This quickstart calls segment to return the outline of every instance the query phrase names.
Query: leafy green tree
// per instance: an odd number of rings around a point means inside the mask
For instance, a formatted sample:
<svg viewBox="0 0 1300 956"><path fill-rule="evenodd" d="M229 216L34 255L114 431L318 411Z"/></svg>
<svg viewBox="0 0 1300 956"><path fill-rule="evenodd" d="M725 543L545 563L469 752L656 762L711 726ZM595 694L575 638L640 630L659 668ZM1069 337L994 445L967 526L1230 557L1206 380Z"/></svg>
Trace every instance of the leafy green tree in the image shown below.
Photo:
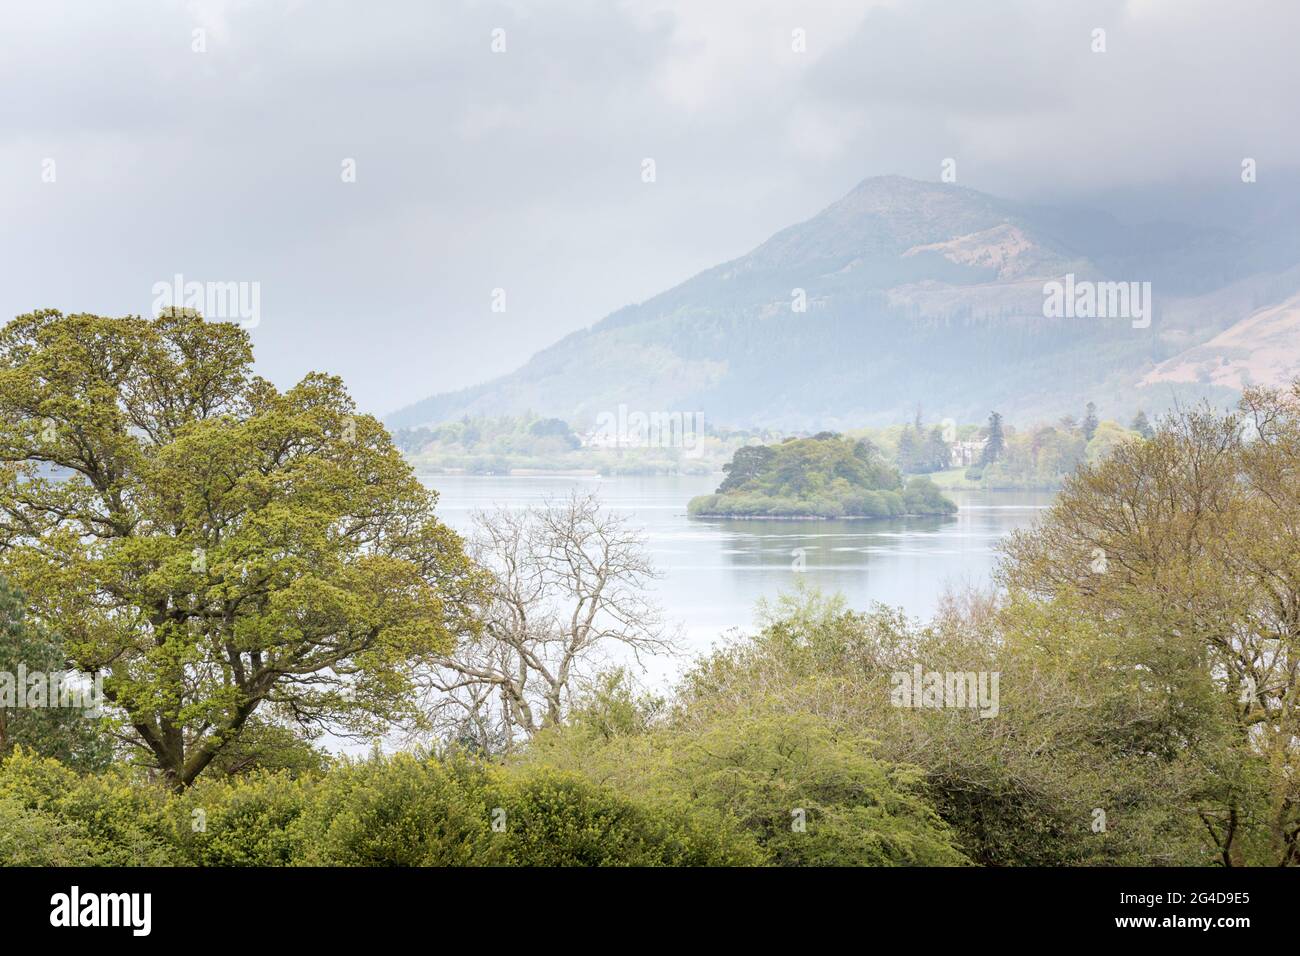
<svg viewBox="0 0 1300 956"><path fill-rule="evenodd" d="M1203 823L1203 834L1221 865L1300 863L1300 755L1296 700L1299 684L1300 629L1295 616L1300 590L1300 387L1285 393L1247 389L1240 417L1199 409L1168 418L1150 440L1124 443L1068 481L1047 517L1033 530L1015 534L1009 544L1005 580L1011 592L1038 601L1056 620L1117 636L1107 656L1110 681L1127 676L1134 692L1154 701L1146 721L1131 725L1132 747L1182 763L1186 812ZM1246 443L1241 436L1242 416L1254 421L1258 437ZM1061 628L1039 626L1032 632L1045 635Z"/></svg>
<svg viewBox="0 0 1300 956"><path fill-rule="evenodd" d="M842 601L806 591L782 598L764 610L760 632L701 661L678 690L681 724L696 732L730 716L770 707L788 715L823 714L840 740L872 740L871 756L883 764L915 766L919 791L953 830L954 841L971 861L991 865L1207 863L1199 821L1187 805L1196 788L1167 739L1144 735L1166 708L1144 692L1141 672L1110 666L1128 652L1112 627L1082 627L1065 611L1046 616L1031 603L1014 609L979 594L947 597L932 622L920 627L901 612L880 608L868 613L847 611ZM890 695L894 675L911 673L918 664L925 672L1001 674L998 712L986 719L967 707L898 707ZM608 761L629 765L628 774L642 773L625 744ZM1092 830L1095 808L1106 808L1110 820L1104 833ZM609 780L609 763L586 757L593 773ZM675 744L670 759L680 763L686 746ZM1160 760L1145 748L1158 742Z"/></svg>
<svg viewBox="0 0 1300 956"><path fill-rule="evenodd" d="M764 474L776 456L775 450L769 445L747 445L737 449L731 461L723 466L725 477L717 490L720 495L746 486Z"/></svg>
<svg viewBox="0 0 1300 956"><path fill-rule="evenodd" d="M111 739L99 728L99 722L81 709L49 706L40 708L9 706L0 701L0 760L19 746L42 756L54 758L71 767L86 770L103 769L112 758ZM68 662L63 648L56 636L29 618L23 597L0 578L0 671L16 681L21 665L27 674L38 672L48 675L65 670Z"/></svg>
<svg viewBox="0 0 1300 956"><path fill-rule="evenodd" d="M101 773L80 774L52 758L43 758L23 748L18 748L0 763L0 865L15 865L34 850L31 842L44 836L51 844L39 850L46 860L28 859L32 865L119 866L170 866L182 861L174 845L173 830L182 823L174 805L175 795L145 778L136 769L120 763ZM15 824L27 833L13 843L4 838L9 826ZM183 826L191 828L188 813Z"/></svg>
<svg viewBox="0 0 1300 956"><path fill-rule="evenodd" d="M706 803L685 801L667 805L633 797L598 784L581 774L560 772L545 767L528 767L505 776L505 785L497 791L504 828L500 836L509 863L530 866L754 866L768 861L765 853L733 817L715 812Z"/></svg>
<svg viewBox="0 0 1300 956"><path fill-rule="evenodd" d="M715 709L715 699L688 704L663 723L624 727L618 734L598 731L608 721L584 722L548 730L515 759L524 767L581 775L605 783L624 795L686 815L685 808L712 812L719 821L733 821L749 834L773 864L788 866L842 865L847 866L960 865L968 861L956 846L956 837L929 804L915 767L877 758L874 743L830 719L786 707L778 691L754 688Z"/></svg>
<svg viewBox="0 0 1300 956"><path fill-rule="evenodd" d="M1137 433L1125 429L1112 421L1107 420L1099 423L1092 437L1085 446L1085 459L1089 462L1097 462L1113 452L1120 443L1133 439Z"/></svg>
<svg viewBox="0 0 1300 956"><path fill-rule="evenodd" d="M239 776L263 772L283 772L292 777L323 771L329 763L329 755L289 726L264 720L255 714L244 726L238 736L218 754L207 771L208 775Z"/></svg>
<svg viewBox="0 0 1300 956"><path fill-rule="evenodd" d="M122 718L121 731L145 753L175 789L187 788L259 713L305 730L369 733L389 721L411 715L410 664L449 647L474 624L466 612L479 579L458 537L434 517L435 496L416 479L377 420L358 413L338 378L312 373L283 394L253 373L250 337L233 323L206 323L192 312L174 310L152 321L44 311L22 316L0 331L0 570L26 593L36 618L62 634L69 659L82 671L103 673L105 695Z"/></svg>
<svg viewBox="0 0 1300 956"><path fill-rule="evenodd" d="M238 777L205 776L183 793L171 793L124 767L99 775L78 775L62 765L20 750L0 764L0 865L217 866L760 865L769 858L736 820L702 805L668 804L621 793L579 774L532 766L500 767L454 751L433 755L400 754L341 761L327 771L294 777L286 773L257 772Z"/></svg>
<svg viewBox="0 0 1300 956"><path fill-rule="evenodd" d="M967 860L955 847L953 835L921 793L916 768L892 765L874 758L870 743L811 715L782 715L744 712L710 723L698 734L680 742L669 778L690 791L695 799L741 820L778 865L835 866L961 865Z"/></svg>

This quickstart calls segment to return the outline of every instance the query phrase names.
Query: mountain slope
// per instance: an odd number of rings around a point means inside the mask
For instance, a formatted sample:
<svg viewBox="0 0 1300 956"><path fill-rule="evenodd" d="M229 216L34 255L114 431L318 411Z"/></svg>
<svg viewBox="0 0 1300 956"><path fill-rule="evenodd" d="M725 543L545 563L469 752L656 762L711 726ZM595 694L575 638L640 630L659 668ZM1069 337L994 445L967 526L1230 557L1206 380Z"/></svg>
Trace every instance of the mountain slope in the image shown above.
<svg viewBox="0 0 1300 956"><path fill-rule="evenodd" d="M1022 205L956 186L880 176L866 181L813 218L779 232L745 256L710 269L643 303L628 307L538 353L522 369L484 385L426 399L389 416L391 427L409 427L470 415L536 412L587 425L622 405L647 412L702 412L712 423L790 428L833 428L903 420L921 404L930 419L980 420L994 407L1015 419L1076 412L1090 397L1117 415L1153 398L1137 386L1159 364L1211 340L1250 311L1300 288L1300 275L1263 272L1262 245L1227 232L1164 224L1132 230L1103 215ZM1068 273L1080 280L1151 281L1156 308L1151 328L1137 328L1127 319L1045 319L1043 283Z"/></svg>
<svg viewBox="0 0 1300 956"><path fill-rule="evenodd" d="M1300 294L1278 304L1261 308L1201 345L1193 347L1155 367L1140 381L1144 387L1166 383L1201 383L1237 390L1250 385L1273 387L1285 386L1300 376Z"/></svg>

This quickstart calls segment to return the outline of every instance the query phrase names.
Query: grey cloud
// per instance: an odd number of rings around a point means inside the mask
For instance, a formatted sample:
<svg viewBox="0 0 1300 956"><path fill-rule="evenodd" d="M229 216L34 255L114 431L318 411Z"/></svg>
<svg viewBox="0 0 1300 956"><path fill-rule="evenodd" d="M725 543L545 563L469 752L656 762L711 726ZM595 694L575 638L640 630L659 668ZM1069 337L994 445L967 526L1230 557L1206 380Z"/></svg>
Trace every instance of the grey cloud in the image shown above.
<svg viewBox="0 0 1300 956"><path fill-rule="evenodd" d="M841 4L667 0L639 4L419 2L383 3L16 3L0 12L0 86L17 94L0 98L0 314L46 306L117 314L148 311L152 283L172 277L261 282L263 321L253 333L262 373L285 385L313 367L343 374L364 406L375 411L504 372L560 336L747 249L837 198L865 176L889 173L936 179L941 158L955 155L964 184L1012 195L1066 202L1164 180L1186 185L1233 174L1241 154L1258 156L1265 172L1300 165L1296 128L1288 122L1300 67L1287 48L1300 15L1280 0L1236 8L1203 2L1104 2L1081 12L1063 4L946 2L886 3L852 10ZM1092 21L1108 28L1108 54L1086 52ZM809 51L802 59L789 50L790 30L808 29ZM507 288L509 312L493 315L488 299L493 287ZM507 54L488 51L494 27L507 29ZM345 156L358 163L357 184L339 182ZM208 30L206 54L189 50L195 27ZM657 161L657 183L639 181L644 157ZM57 184L40 182L40 163L57 161Z"/></svg>

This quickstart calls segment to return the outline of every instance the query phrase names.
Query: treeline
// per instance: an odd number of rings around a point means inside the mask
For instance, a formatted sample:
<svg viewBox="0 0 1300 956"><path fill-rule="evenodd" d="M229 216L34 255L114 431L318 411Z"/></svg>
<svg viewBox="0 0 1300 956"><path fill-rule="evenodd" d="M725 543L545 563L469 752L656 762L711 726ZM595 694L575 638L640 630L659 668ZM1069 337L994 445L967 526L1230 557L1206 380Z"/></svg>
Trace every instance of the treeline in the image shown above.
<svg viewBox="0 0 1300 956"><path fill-rule="evenodd" d="M694 420L686 433L607 435L608 429L593 429L586 437L599 439L584 445L584 434L562 419L531 415L468 417L439 425L397 430L392 440L423 474L454 473L505 475L514 470L535 471L595 471L605 474L704 474L716 472L736 448L765 434L706 427L696 432Z"/></svg>
<svg viewBox="0 0 1300 956"><path fill-rule="evenodd" d="M1083 463L1100 461L1121 441L1153 435L1153 427L1144 412L1139 411L1127 428L1113 421L1100 419L1096 405L1088 402L1080 419L1068 415L1055 422L1018 427L1005 424L1002 416L994 411L983 425L957 424L949 420L942 424L925 424L919 410L911 423L882 429L860 429L850 433L874 443L905 474L929 474L960 469L960 480L945 476L945 486L963 485L993 489L1031 489L1054 490Z"/></svg>
<svg viewBox="0 0 1300 956"><path fill-rule="evenodd" d="M528 415L516 417L464 417L458 421L430 427L426 426L413 429L398 429L394 434L394 443L405 452L418 454L433 445L455 446L468 453L485 451L492 454L548 455L565 453L581 446L581 440L568 423L560 419Z"/></svg>
<svg viewBox="0 0 1300 956"><path fill-rule="evenodd" d="M412 429L399 429L394 434L394 443L424 470L430 472L450 470L476 474L508 474L512 467L539 467L549 463L569 463L583 443L567 422L560 419L525 415L517 416L463 418L458 421Z"/></svg>
<svg viewBox="0 0 1300 956"><path fill-rule="evenodd" d="M1113 421L1100 419L1095 405L1089 401L1080 420L1068 415L1056 423L1035 425L1026 428L998 427L1001 438L995 451L990 442L979 462L966 469L965 478L989 488L1055 489L1082 465L1098 463L1110 454L1123 442L1152 436L1154 431L1144 412L1139 410L1128 429Z"/></svg>

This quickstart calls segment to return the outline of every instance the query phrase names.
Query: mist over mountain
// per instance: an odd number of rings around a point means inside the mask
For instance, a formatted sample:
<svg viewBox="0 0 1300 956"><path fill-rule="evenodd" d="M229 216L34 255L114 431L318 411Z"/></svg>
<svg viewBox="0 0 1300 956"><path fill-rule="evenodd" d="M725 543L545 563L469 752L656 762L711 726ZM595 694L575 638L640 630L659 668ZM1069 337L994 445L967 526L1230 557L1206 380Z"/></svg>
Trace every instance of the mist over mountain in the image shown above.
<svg viewBox="0 0 1300 956"><path fill-rule="evenodd" d="M1129 223L1103 211L1015 203L956 185L887 176L868 179L813 218L784 229L741 258L716 266L640 304L629 306L541 351L516 372L478 386L425 399L387 417L392 427L412 427L467 416L534 412L584 424L623 405L643 411L702 412L712 424L809 429L885 424L909 419L920 405L928 420L980 421L994 408L1014 422L1078 412L1091 399L1109 418L1166 408L1175 400L1229 401L1244 384L1277 384L1300 372L1300 317L1291 298L1300 288L1300 241L1291 219L1266 208L1247 228L1173 222ZM1046 316L1044 284L1068 276L1072 284L1151 283L1148 315ZM1252 327L1268 328L1267 353L1252 355Z"/></svg>

